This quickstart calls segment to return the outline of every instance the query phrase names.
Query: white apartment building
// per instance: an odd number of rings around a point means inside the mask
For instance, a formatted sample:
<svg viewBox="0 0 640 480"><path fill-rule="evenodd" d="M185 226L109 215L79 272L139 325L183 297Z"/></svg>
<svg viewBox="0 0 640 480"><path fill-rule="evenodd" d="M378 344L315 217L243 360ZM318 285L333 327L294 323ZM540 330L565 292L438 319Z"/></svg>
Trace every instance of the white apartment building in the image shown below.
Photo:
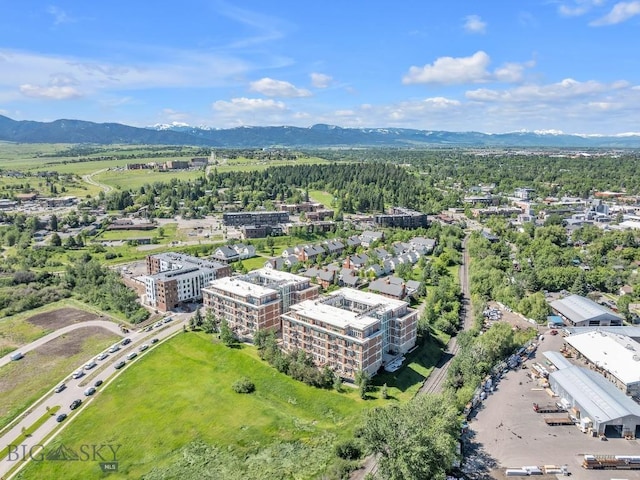
<svg viewBox="0 0 640 480"><path fill-rule="evenodd" d="M353 380L360 369L373 376L384 365L413 348L416 344L418 312L410 308L408 303L371 293L349 288L343 288L330 295L316 300L307 300L291 306L290 310L282 315L282 336L283 348L287 351L302 349L311 355L318 366L328 366L341 377Z"/></svg>

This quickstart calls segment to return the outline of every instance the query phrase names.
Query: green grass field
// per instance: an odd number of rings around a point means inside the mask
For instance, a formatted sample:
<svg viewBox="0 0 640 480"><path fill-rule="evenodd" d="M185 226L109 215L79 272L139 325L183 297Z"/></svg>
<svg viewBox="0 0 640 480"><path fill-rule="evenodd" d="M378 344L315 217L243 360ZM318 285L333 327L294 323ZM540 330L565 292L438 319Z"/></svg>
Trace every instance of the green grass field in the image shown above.
<svg viewBox="0 0 640 480"><path fill-rule="evenodd" d="M92 333L82 329L58 338L49 342L41 349L34 350L25 355L25 358L17 362L12 362L0 368L0 396L3 400L0 404L0 429L7 425L29 406L57 384L79 366L120 338L112 333L102 329L90 327Z"/></svg>
<svg viewBox="0 0 640 480"><path fill-rule="evenodd" d="M362 401L354 390L345 387L345 393L315 389L286 377L258 359L254 348L245 346L235 349L211 341L211 337L201 333L186 333L178 336L145 354L94 399L93 403L68 425L54 442L52 448L61 444L73 448L85 444L117 444L122 446L118 452L119 472L108 475L110 479L139 478L155 467L164 468L181 459L183 446L197 440L219 447L241 462L251 456L259 456L278 446L302 444L313 449L315 458L332 459L332 442L351 436L363 409L382 404L382 400ZM97 462L39 462L30 464L19 477L24 479L103 478ZM325 465L308 465L311 458L290 458L297 473L296 478L319 478ZM243 375L249 377L256 384L256 392L248 395L236 394L230 386ZM283 459L271 458L263 468L268 469ZM283 478L267 474L264 478Z"/></svg>
<svg viewBox="0 0 640 480"><path fill-rule="evenodd" d="M322 203L325 207L330 208L332 205L333 199L333 195L325 191L315 190L309 190L309 196L310 200Z"/></svg>

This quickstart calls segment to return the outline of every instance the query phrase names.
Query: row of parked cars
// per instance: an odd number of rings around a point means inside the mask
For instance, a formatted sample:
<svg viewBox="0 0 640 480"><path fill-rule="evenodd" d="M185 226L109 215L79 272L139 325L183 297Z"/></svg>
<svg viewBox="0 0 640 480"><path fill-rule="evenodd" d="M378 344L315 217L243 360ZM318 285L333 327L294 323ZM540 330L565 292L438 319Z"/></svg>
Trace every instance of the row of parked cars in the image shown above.
<svg viewBox="0 0 640 480"><path fill-rule="evenodd" d="M112 353L119 351L122 347L126 346L133 341L129 338L125 338L120 342L113 345L106 351L101 353L94 359L85 364L83 368L71 374L73 379L78 379L85 375L85 371L91 370L97 366L97 362L104 360ZM84 395L88 397L94 394L97 388L103 384L103 380L99 379L93 385L84 390ZM70 405L70 410L76 410L82 403L82 399L75 399ZM54 389L54 393L59 393L67 388L64 382ZM137 357L138 352L134 351L126 355L126 360L132 360ZM56 417L57 422L63 422L68 416L66 413L62 413ZM126 365L126 361L122 360L115 364L115 369L120 369ZM149 348L150 344L143 344L138 349L139 352L143 352ZM159 338L154 338L149 342L152 345L158 342ZM170 322L171 317L168 317Z"/></svg>

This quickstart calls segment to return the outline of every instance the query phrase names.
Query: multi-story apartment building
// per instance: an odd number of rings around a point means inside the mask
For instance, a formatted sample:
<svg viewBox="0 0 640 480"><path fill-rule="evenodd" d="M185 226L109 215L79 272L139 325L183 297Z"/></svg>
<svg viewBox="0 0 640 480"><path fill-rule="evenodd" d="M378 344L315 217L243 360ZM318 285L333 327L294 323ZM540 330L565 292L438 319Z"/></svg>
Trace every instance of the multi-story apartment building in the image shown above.
<svg viewBox="0 0 640 480"><path fill-rule="evenodd" d="M409 308L408 303L371 293L349 288L343 288L330 295L316 300L308 300L291 306L290 310L282 315L282 347L287 351L302 349L311 354L317 366L328 366L343 378L353 380L360 369L374 376L380 367L414 347L416 342L418 311Z"/></svg>
<svg viewBox="0 0 640 480"><path fill-rule="evenodd" d="M289 222L289 215L287 212L269 211L256 211L246 212L237 212L223 213L223 225L230 226L263 225L275 225Z"/></svg>
<svg viewBox="0 0 640 480"><path fill-rule="evenodd" d="M147 274L144 278L146 299L146 303L162 311L168 311L182 303L202 299L202 290L210 281L231 275L230 266L215 261L211 261L187 255L174 253L164 253L147 257Z"/></svg>
<svg viewBox="0 0 640 480"><path fill-rule="evenodd" d="M382 227L392 227L411 228L428 227L428 219L426 214L411 209L400 207L392 207L387 214L375 215L375 223Z"/></svg>
<svg viewBox="0 0 640 480"><path fill-rule="evenodd" d="M204 307L211 309L217 318L226 320L231 328L239 335L245 337L251 336L255 331L265 329L280 329L280 315L294 304L305 300L317 298L319 290L319 286L311 284L310 279L300 276L272 269L263 268L237 277L220 279L213 282L207 287L202 290Z"/></svg>

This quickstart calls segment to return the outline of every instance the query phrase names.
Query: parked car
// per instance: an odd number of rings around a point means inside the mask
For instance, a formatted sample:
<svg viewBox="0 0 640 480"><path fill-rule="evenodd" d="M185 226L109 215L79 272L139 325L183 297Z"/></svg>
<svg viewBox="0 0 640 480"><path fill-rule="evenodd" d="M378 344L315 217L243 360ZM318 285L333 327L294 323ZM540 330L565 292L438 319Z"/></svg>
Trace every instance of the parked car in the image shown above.
<svg viewBox="0 0 640 480"><path fill-rule="evenodd" d="M82 403L82 400L80 399L75 399L71 404L69 408L71 409L69 410L74 410L79 407Z"/></svg>
<svg viewBox="0 0 640 480"><path fill-rule="evenodd" d="M85 363L84 369L86 370L90 370L97 366L97 364L95 361L91 361L86 364Z"/></svg>
<svg viewBox="0 0 640 480"><path fill-rule="evenodd" d="M139 349L140 352L143 352L149 348L149 345L148 344L144 344L140 346Z"/></svg>
<svg viewBox="0 0 640 480"><path fill-rule="evenodd" d="M103 380L100 379L98 380L94 383L94 387L98 387L102 385L103 384Z"/></svg>
<svg viewBox="0 0 640 480"><path fill-rule="evenodd" d="M81 370L77 370L79 371L74 372L72 376L73 379L78 379L84 376L84 372Z"/></svg>
<svg viewBox="0 0 640 480"><path fill-rule="evenodd" d="M137 357L137 353L135 352L130 352L132 353L128 354L126 358L129 360L132 360Z"/></svg>
<svg viewBox="0 0 640 480"><path fill-rule="evenodd" d="M163 324L163 322L162 321L158 321L157 323L156 321L155 327L158 328L162 326Z"/></svg>
<svg viewBox="0 0 640 480"><path fill-rule="evenodd" d="M120 369L124 367L125 365L125 361L121 361L117 363L114 367L116 369Z"/></svg>
<svg viewBox="0 0 640 480"><path fill-rule="evenodd" d="M119 344L115 344L107 351L110 353L114 353L120 350L120 346Z"/></svg>
<svg viewBox="0 0 640 480"><path fill-rule="evenodd" d="M149 332L153 330L153 326L151 325L147 327L144 330L144 332Z"/></svg>
<svg viewBox="0 0 640 480"><path fill-rule="evenodd" d="M20 352L16 352L10 356L10 358L12 361L16 361L21 359L24 358L24 354Z"/></svg>
<svg viewBox="0 0 640 480"><path fill-rule="evenodd" d="M93 387L89 387L84 391L84 395L86 396L90 396L94 394L96 391L97 390Z"/></svg>
<svg viewBox="0 0 640 480"><path fill-rule="evenodd" d="M122 346L125 346L129 344L132 340L129 338L125 338L121 343Z"/></svg>
<svg viewBox="0 0 640 480"><path fill-rule="evenodd" d="M151 339L150 343L153 344L158 343L159 339L158 338L154 338L152 339Z"/></svg>
<svg viewBox="0 0 640 480"><path fill-rule="evenodd" d="M171 317L166 317L163 321L164 323L168 323L172 321L174 319Z"/></svg>
<svg viewBox="0 0 640 480"><path fill-rule="evenodd" d="M59 423L63 421L67 418L67 414L63 413L56 417L56 421Z"/></svg>
<svg viewBox="0 0 640 480"><path fill-rule="evenodd" d="M56 393L59 393L66 389L66 385L63 383L62 383L54 389L55 394Z"/></svg>
<svg viewBox="0 0 640 480"><path fill-rule="evenodd" d="M100 361L101 361L107 358L110 355L106 352L104 352L100 354L100 355L95 358Z"/></svg>

